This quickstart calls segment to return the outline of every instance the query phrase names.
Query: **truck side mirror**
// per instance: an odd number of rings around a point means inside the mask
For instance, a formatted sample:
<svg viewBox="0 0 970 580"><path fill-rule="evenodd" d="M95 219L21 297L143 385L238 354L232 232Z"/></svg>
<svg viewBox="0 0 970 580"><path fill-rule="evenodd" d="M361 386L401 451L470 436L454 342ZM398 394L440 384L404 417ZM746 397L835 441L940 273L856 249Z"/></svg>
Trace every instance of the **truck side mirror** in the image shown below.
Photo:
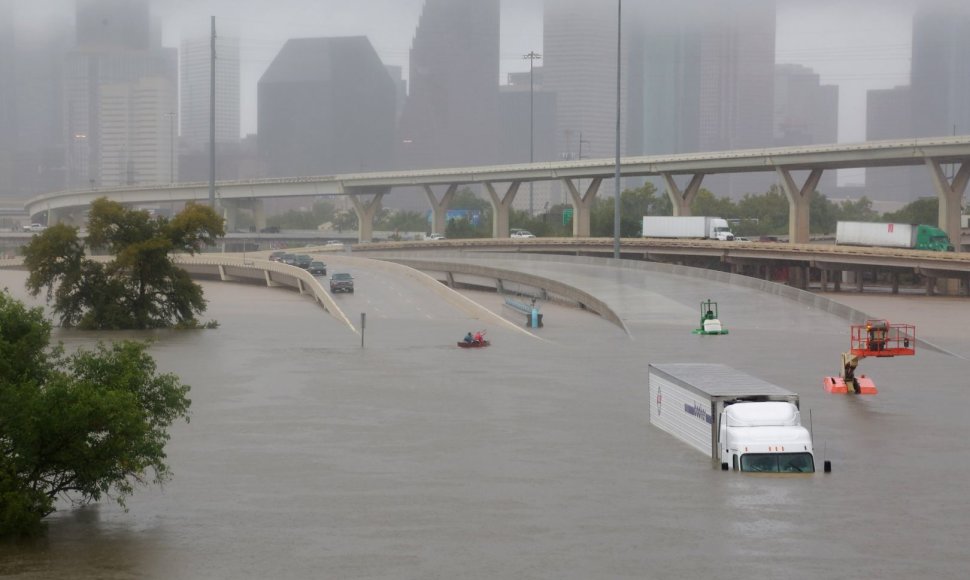
<svg viewBox="0 0 970 580"><path fill-rule="evenodd" d="M729 469L729 464L726 462L722 462L721 465L721 470L724 471L728 471Z"/></svg>
<svg viewBox="0 0 970 580"><path fill-rule="evenodd" d="M824 473L830 473L832 469L831 461L826 459L823 463L823 469Z"/></svg>

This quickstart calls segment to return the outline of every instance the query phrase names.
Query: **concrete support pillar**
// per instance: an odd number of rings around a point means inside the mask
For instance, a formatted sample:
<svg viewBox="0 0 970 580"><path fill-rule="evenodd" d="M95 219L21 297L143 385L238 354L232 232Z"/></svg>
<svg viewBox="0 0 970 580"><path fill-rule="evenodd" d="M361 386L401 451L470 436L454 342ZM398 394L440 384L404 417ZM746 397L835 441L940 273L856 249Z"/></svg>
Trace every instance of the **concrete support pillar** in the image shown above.
<svg viewBox="0 0 970 580"><path fill-rule="evenodd" d="M927 159L926 163L931 175L939 200L938 226L946 232L954 246L956 252L960 252L961 226L960 222L961 208L961 201L970 180L970 162L962 163L951 182L946 176L939 162L934 159Z"/></svg>
<svg viewBox="0 0 970 580"><path fill-rule="evenodd" d="M484 182L489 196L493 211L493 238L508 238L510 234L509 227L509 213L516 194L522 182L518 181L514 181L509 186L504 195L500 197L495 188L493 183L489 182Z"/></svg>
<svg viewBox="0 0 970 580"><path fill-rule="evenodd" d="M370 200L366 201L362 200L359 194L352 193L348 194L353 206L358 219L358 242L368 242L372 241L373 233L373 218L381 205L381 201L387 190L375 192Z"/></svg>
<svg viewBox="0 0 970 580"><path fill-rule="evenodd" d="M892 294L898 294L899 290L900 274L897 272L892 272L891 274L892 290Z"/></svg>
<svg viewBox="0 0 970 580"><path fill-rule="evenodd" d="M262 231L266 226L266 216L264 202L262 199L253 199L251 205L253 216L253 221L257 232Z"/></svg>
<svg viewBox="0 0 970 580"><path fill-rule="evenodd" d="M769 263L764 266L764 280L769 281L771 281L772 277L772 267Z"/></svg>
<svg viewBox="0 0 970 580"><path fill-rule="evenodd" d="M834 271L833 280L834 292L841 292L841 284L843 272L839 270Z"/></svg>
<svg viewBox="0 0 970 580"><path fill-rule="evenodd" d="M932 296L936 294L936 285L937 279L936 277L926 276L925 280L926 296Z"/></svg>
<svg viewBox="0 0 970 580"><path fill-rule="evenodd" d="M238 228L239 208L239 204L234 200L222 199L219 205L222 211L222 216L225 223L226 233L234 231Z"/></svg>
<svg viewBox="0 0 970 580"><path fill-rule="evenodd" d="M660 173L666 185L666 192L672 203L673 211L673 216L691 216L690 206L699 191L704 175L700 173L693 175L686 189L680 190L673 178L673 176L667 173Z"/></svg>
<svg viewBox="0 0 970 580"><path fill-rule="evenodd" d="M828 285L829 271L825 269L820 269L820 289L823 293L828 291Z"/></svg>
<svg viewBox="0 0 970 580"><path fill-rule="evenodd" d="M801 187L797 186L789 170L780 166L776 169L789 202L789 243L809 243L810 205L811 197L822 175L822 169L815 169L811 170L808 178Z"/></svg>
<svg viewBox="0 0 970 580"><path fill-rule="evenodd" d="M268 287L277 287L282 285L276 282L271 279L270 273L268 270L264 270L264 278Z"/></svg>
<svg viewBox="0 0 970 580"><path fill-rule="evenodd" d="M864 280L863 271L857 270L853 272L854 278L855 276L856 288L859 293L863 293L864 289Z"/></svg>
<svg viewBox="0 0 970 580"><path fill-rule="evenodd" d="M423 186L426 195L432 210L432 233L444 234L446 229L447 221L447 211L458 187L458 184L450 184L440 201L437 199L430 185Z"/></svg>
<svg viewBox="0 0 970 580"><path fill-rule="evenodd" d="M54 209L47 209L47 219L46 226L52 226L60 223L61 216L59 211Z"/></svg>
<svg viewBox="0 0 970 580"><path fill-rule="evenodd" d="M580 193L571 179L563 179L562 182L566 187L572 201L574 211L573 220L573 236L579 238L590 237L590 219L591 207L594 201L599 188L602 182L602 178L593 178L591 182L584 193Z"/></svg>

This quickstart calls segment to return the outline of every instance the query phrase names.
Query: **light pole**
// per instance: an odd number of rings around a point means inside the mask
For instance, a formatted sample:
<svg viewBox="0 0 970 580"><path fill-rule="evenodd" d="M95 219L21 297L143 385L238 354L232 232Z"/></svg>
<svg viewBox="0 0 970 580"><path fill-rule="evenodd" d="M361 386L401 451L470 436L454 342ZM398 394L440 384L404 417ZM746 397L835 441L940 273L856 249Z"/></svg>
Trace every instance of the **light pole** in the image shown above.
<svg viewBox="0 0 970 580"><path fill-rule="evenodd" d="M176 112L169 112L165 114L170 118L170 184L174 184L174 171L175 149L175 120Z"/></svg>
<svg viewBox="0 0 970 580"><path fill-rule="evenodd" d="M533 51L522 57L530 61L530 164L534 162L534 124L533 120L534 116L534 83L533 76L535 60L541 59L541 55ZM529 181L529 216L534 217L534 209L533 182Z"/></svg>
<svg viewBox="0 0 970 580"><path fill-rule="evenodd" d="M620 209L621 205L620 200L621 195L620 186L620 140L621 80L621 9L622 0L618 0L617 5L617 37L616 88L616 131L615 154L615 193L614 216L614 259L620 259Z"/></svg>

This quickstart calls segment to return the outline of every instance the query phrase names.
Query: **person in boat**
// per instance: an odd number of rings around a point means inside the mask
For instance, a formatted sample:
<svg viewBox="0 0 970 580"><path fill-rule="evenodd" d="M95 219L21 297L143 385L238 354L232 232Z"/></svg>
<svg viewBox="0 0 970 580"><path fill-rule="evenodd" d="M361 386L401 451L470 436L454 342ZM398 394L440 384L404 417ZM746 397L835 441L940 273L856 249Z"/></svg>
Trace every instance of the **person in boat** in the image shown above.
<svg viewBox="0 0 970 580"><path fill-rule="evenodd" d="M478 344L482 344L484 340L482 331L477 331L479 332L476 332L473 339L474 343Z"/></svg>
<svg viewBox="0 0 970 580"><path fill-rule="evenodd" d="M471 331L469 331L463 339L465 343L470 344L472 343L474 339Z"/></svg>

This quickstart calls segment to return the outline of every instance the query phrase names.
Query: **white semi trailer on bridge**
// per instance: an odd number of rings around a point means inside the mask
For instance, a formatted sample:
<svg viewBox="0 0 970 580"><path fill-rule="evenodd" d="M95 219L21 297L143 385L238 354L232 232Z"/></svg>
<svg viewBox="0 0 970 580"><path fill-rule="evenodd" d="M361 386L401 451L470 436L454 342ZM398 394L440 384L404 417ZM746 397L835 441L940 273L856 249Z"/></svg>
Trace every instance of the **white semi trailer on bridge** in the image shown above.
<svg viewBox="0 0 970 580"><path fill-rule="evenodd" d="M679 238L689 238L712 239L724 241L734 241L734 236L730 229L728 222L723 218L703 216L644 216L642 224L642 237Z"/></svg>

